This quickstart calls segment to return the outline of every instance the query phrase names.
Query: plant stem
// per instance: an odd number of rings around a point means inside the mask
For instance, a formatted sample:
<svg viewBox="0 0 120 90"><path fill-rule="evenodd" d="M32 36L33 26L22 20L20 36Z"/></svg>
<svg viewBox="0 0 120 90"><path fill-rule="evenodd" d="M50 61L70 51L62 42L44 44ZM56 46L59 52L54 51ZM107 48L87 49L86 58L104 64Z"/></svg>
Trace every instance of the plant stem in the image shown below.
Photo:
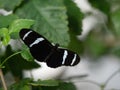
<svg viewBox="0 0 120 90"><path fill-rule="evenodd" d="M96 85L96 86L101 87L101 84L98 83L94 81L90 80L80 80L79 83L82 82L89 83ZM73 83L78 83L78 82L79 81L75 82Z"/></svg>
<svg viewBox="0 0 120 90"><path fill-rule="evenodd" d="M120 72L120 69L119 69L113 73L106 81L104 84L105 88L106 86L112 78Z"/></svg>
<svg viewBox="0 0 120 90"><path fill-rule="evenodd" d="M20 51L18 52L17 52L9 56L2 62L0 66L4 66L3 65L7 60L16 55L22 52Z"/></svg>
<svg viewBox="0 0 120 90"><path fill-rule="evenodd" d="M5 82L4 77L2 71L2 69L0 69L0 76L3 86L4 90L7 90L7 86Z"/></svg>
<svg viewBox="0 0 120 90"><path fill-rule="evenodd" d="M4 77L2 71L2 69L0 68L0 76L3 86L4 90L7 90L7 86L5 82ZM3 67L4 63L12 57L22 52L20 51L18 52L17 52L7 57L0 65L0 67L1 67Z"/></svg>

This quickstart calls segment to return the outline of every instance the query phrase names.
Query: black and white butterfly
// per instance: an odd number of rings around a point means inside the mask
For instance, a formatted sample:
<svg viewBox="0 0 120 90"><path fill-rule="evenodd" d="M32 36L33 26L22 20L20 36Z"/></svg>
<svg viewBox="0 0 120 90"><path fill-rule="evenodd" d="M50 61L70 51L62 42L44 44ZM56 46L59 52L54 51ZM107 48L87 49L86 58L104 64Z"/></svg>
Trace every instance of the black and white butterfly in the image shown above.
<svg viewBox="0 0 120 90"><path fill-rule="evenodd" d="M75 52L65 49L60 48L57 46L59 46L58 44L54 45L51 44L46 38L34 31L30 29L22 29L19 34L21 39L22 39L24 43L28 46L33 57L38 61L42 62L46 62L49 67L55 68L63 65L68 66L73 66L79 63L80 61L80 57Z"/></svg>

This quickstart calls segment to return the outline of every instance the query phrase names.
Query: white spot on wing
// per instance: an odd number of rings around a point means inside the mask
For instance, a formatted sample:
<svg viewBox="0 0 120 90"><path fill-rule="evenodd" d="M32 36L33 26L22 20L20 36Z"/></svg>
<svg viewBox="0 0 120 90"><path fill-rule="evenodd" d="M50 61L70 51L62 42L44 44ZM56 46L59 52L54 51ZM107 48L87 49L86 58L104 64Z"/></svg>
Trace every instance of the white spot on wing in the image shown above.
<svg viewBox="0 0 120 90"><path fill-rule="evenodd" d="M64 52L62 64L66 63L65 62L65 58L66 60L68 53L66 49Z"/></svg>
<svg viewBox="0 0 120 90"><path fill-rule="evenodd" d="M29 47L31 47L36 44L37 44L45 39L43 38L37 38L32 44L31 43Z"/></svg>
<svg viewBox="0 0 120 90"><path fill-rule="evenodd" d="M73 65L76 59L76 56L78 55L74 54L74 57L72 61L71 65Z"/></svg>
<svg viewBox="0 0 120 90"><path fill-rule="evenodd" d="M30 31L28 32L24 35L23 40L25 40L25 38L33 31Z"/></svg>

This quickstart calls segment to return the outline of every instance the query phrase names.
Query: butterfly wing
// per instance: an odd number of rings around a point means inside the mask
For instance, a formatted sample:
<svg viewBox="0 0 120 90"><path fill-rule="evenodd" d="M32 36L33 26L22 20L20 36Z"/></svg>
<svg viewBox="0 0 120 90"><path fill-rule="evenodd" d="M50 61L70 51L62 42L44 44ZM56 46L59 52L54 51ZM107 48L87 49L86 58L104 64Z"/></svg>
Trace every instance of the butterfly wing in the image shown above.
<svg viewBox="0 0 120 90"><path fill-rule="evenodd" d="M46 60L48 61L46 61L48 66L54 68L64 65L65 66L72 66L77 65L80 61L80 57L78 56L79 55L74 52L66 49L59 48L55 50L53 54L49 57L50 58Z"/></svg>
<svg viewBox="0 0 120 90"><path fill-rule="evenodd" d="M43 62L48 55L50 53L53 46L52 45L48 40L39 34L34 31L30 29L22 29L19 34L21 39L22 39L24 43L28 46L33 57L37 60Z"/></svg>
<svg viewBox="0 0 120 90"><path fill-rule="evenodd" d="M58 48L58 45L57 44L54 46L45 38L39 34L34 31L30 29L22 29L19 34L21 39L22 39L24 43L28 46L33 57L37 60L42 62L46 62L49 67L55 68L63 65L68 66L73 66L79 63L80 61L80 57L74 52L66 49Z"/></svg>

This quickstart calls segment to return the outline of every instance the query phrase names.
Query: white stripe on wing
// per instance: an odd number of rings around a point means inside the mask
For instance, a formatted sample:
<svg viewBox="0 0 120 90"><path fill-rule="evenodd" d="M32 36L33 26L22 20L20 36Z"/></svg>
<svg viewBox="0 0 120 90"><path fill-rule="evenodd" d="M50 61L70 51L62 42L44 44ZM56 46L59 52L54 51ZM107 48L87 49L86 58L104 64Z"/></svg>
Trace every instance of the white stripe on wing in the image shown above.
<svg viewBox="0 0 120 90"><path fill-rule="evenodd" d="M67 50L65 50L63 55L63 59L62 64L65 64L65 60L66 60L68 54Z"/></svg>
<svg viewBox="0 0 120 90"><path fill-rule="evenodd" d="M24 35L23 40L25 40L25 38L33 31L30 31L28 32Z"/></svg>
<svg viewBox="0 0 120 90"><path fill-rule="evenodd" d="M37 38L34 42L29 45L29 47L31 47L36 44L37 44L45 39L43 38Z"/></svg>
<svg viewBox="0 0 120 90"><path fill-rule="evenodd" d="M71 65L73 65L76 59L76 56L78 55L74 54L74 57L71 63Z"/></svg>

